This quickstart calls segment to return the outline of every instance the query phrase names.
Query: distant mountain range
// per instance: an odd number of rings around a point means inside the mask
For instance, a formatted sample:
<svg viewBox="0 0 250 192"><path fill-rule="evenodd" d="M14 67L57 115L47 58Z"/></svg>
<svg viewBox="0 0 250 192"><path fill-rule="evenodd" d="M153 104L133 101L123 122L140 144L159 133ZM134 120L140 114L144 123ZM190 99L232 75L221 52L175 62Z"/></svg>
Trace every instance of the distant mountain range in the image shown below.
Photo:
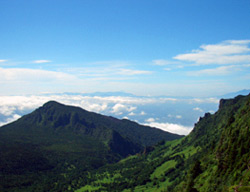
<svg viewBox="0 0 250 192"><path fill-rule="evenodd" d="M244 89L237 92L235 92L229 93L218 97L221 98L226 99L233 98L239 95L241 95L245 96L249 94L250 93L250 89Z"/></svg>
<svg viewBox="0 0 250 192"><path fill-rule="evenodd" d="M117 92L102 92L84 93L72 92L54 93L46 93L42 95L72 95L72 96L76 95L89 96L95 96L106 97L113 96L130 97L150 97L148 98L154 97L158 97L163 98L161 97L177 98L188 99L195 98L197 97L185 96L167 96L163 95L157 96L140 96L125 92L119 91ZM222 98L226 99L229 98L233 98L239 95L247 95L250 93L250 89L243 89L241 90L236 92L232 92L222 95L215 95L211 97L216 97L221 99Z"/></svg>
<svg viewBox="0 0 250 192"><path fill-rule="evenodd" d="M46 93L42 95L46 95L70 95L74 96L75 95L90 96L99 96L103 97L114 96L129 97L140 97L133 94L120 91L121 92L101 92L85 93L71 92L55 93Z"/></svg>

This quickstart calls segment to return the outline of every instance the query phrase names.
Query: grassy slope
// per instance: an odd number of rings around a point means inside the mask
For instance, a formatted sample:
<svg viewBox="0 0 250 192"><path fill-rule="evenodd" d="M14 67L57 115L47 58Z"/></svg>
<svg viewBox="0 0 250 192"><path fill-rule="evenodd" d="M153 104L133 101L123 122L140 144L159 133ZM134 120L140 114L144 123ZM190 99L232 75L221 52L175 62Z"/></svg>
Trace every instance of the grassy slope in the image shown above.
<svg viewBox="0 0 250 192"><path fill-rule="evenodd" d="M193 131L186 138L159 144L142 154L125 159L114 165L99 170L91 175L92 179L87 187L89 191L166 191L170 192L173 191L178 192L182 191L193 192L199 191L204 192L216 191L221 192L232 192L235 187L240 191L250 191L250 161L250 96L244 97L239 96L234 99L221 101L219 110L214 115L206 114L196 125ZM80 191L86 191L84 187Z"/></svg>

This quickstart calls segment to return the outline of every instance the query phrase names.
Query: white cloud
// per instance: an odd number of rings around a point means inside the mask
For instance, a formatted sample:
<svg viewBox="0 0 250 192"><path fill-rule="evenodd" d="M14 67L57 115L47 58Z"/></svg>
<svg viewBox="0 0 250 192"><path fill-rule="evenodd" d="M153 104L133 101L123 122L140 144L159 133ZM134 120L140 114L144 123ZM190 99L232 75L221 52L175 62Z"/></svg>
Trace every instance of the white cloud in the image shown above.
<svg viewBox="0 0 250 192"><path fill-rule="evenodd" d="M250 47L249 49L248 45L250 42L250 40L229 40L218 44L204 45L200 46L200 49L196 50L193 50L192 53L182 54L176 56L173 58L182 61L194 62L194 63L199 65L214 64L235 64L239 63L250 62Z"/></svg>
<svg viewBox="0 0 250 192"><path fill-rule="evenodd" d="M136 114L133 112L131 112L127 115L131 116L135 116Z"/></svg>
<svg viewBox="0 0 250 192"><path fill-rule="evenodd" d="M8 116L12 115L15 110L16 110L15 106L11 106L3 105L4 106L0 106L0 114L5 115L3 116Z"/></svg>
<svg viewBox="0 0 250 192"><path fill-rule="evenodd" d="M40 106L44 103L51 99L50 98L42 96L0 96L0 105L1 113L5 113L3 112L6 111L6 107L9 112L7 112L12 114L15 110L19 110L22 111L34 109Z"/></svg>
<svg viewBox="0 0 250 192"><path fill-rule="evenodd" d="M2 126L9 123L14 121L20 118L22 116L15 114L14 115L6 119L6 121L2 122L0 122L0 126Z"/></svg>
<svg viewBox="0 0 250 192"><path fill-rule="evenodd" d="M194 112L195 111L203 112L204 111L200 108L198 107L193 108Z"/></svg>
<svg viewBox="0 0 250 192"><path fill-rule="evenodd" d="M236 71L237 71L241 70L234 65L230 65L232 66L223 66L215 68L209 69L205 69L197 71L192 71L188 72L188 75L195 76L207 75L212 76L216 76L227 75L232 73Z"/></svg>
<svg viewBox="0 0 250 192"><path fill-rule="evenodd" d="M0 63L8 61L6 60L0 60Z"/></svg>
<svg viewBox="0 0 250 192"><path fill-rule="evenodd" d="M82 87L88 85L91 89L95 84L95 82L90 82L86 80L85 81L73 75L62 72L44 70L38 69L16 68L0 68L0 87L1 91L0 95L6 94L7 95L35 94L40 93L45 91L50 92L52 91L61 92L66 89L70 91L74 89L79 89L80 85Z"/></svg>
<svg viewBox="0 0 250 192"><path fill-rule="evenodd" d="M219 99L217 98L193 98L195 99L190 99L189 101L190 105L192 103L213 103L218 104L219 103Z"/></svg>
<svg viewBox="0 0 250 192"><path fill-rule="evenodd" d="M36 60L32 62L35 63L40 64L43 63L50 63L52 61L48 60Z"/></svg>
<svg viewBox="0 0 250 192"><path fill-rule="evenodd" d="M53 81L58 80L65 81L72 80L76 80L76 77L72 75L61 72L50 71L38 69L34 69L18 68L10 68L4 69L6 68L0 68L0 81L28 81L32 82L37 81L41 82L48 81Z"/></svg>
<svg viewBox="0 0 250 192"><path fill-rule="evenodd" d="M169 98L161 97L163 98L146 97L133 97L115 96L111 96L105 97L95 96L94 99L107 102L110 103L114 103L129 104L133 104L142 105L147 104L160 103L175 102L179 100L174 98Z"/></svg>
<svg viewBox="0 0 250 192"><path fill-rule="evenodd" d="M165 71L171 71L171 68L164 68Z"/></svg>
<svg viewBox="0 0 250 192"><path fill-rule="evenodd" d="M127 69L119 69L116 73L119 75L124 75L128 76L139 75L148 74L152 74L152 71L137 70Z"/></svg>
<svg viewBox="0 0 250 192"><path fill-rule="evenodd" d="M92 67L93 65L98 66L103 66L107 67L108 66L121 67L130 65L132 64L126 61L116 60L108 60L106 61L98 61L89 63Z"/></svg>
<svg viewBox="0 0 250 192"><path fill-rule="evenodd" d="M97 102L93 102L92 103L93 99L89 97L84 97L79 95L75 96L69 95L56 95L42 96L36 95L38 96L0 96L0 115L5 116L6 116L6 120L4 122L0 122L0 124L5 124L17 119L14 117L18 117L22 114L25 114L32 111L41 106L45 103L51 100L55 100L62 103L69 105L78 106L90 111L97 112L99 113L104 111L108 109L108 104L104 102L101 101Z"/></svg>
<svg viewBox="0 0 250 192"><path fill-rule="evenodd" d="M167 116L170 118L182 119L182 115L174 115L168 114Z"/></svg>
<svg viewBox="0 0 250 192"><path fill-rule="evenodd" d="M126 117L137 117L140 122L144 122L152 126L157 127L164 128L169 131L181 134L187 133L183 129L187 127L177 124L177 125L170 122L166 123L157 123L163 119L164 119L165 114L169 114L169 109L166 108L166 112L163 114L154 112L154 118L149 118L148 114L152 114L151 108L147 108L147 106L153 107L151 105L160 106L171 104L172 106L176 103L184 103L190 107L190 103L195 104L190 110L196 107L196 102L198 107L200 103L214 103L218 104L219 99L210 98L204 99L206 98L201 99L197 98L193 99L179 99L160 97L136 97L113 96L88 96L80 94L48 94L44 95L15 96L0 96L0 116L2 120L1 124L5 124L10 122L21 116L30 112L41 106L45 103L51 100L54 100L67 105L71 105L80 107L87 110L107 115L111 115L119 118L123 116ZM167 115L175 121L182 122L182 117L187 117L181 113L177 115ZM146 108L148 111L144 111Z"/></svg>
<svg viewBox="0 0 250 192"><path fill-rule="evenodd" d="M97 112L99 113L106 110L108 107L109 106L105 103L102 104L92 103L86 101L82 101L81 104L82 107L85 107L83 108L89 111Z"/></svg>
<svg viewBox="0 0 250 192"><path fill-rule="evenodd" d="M212 87L210 82L207 82L205 87L203 83L183 82L181 90L179 82L161 83L157 82L153 83L149 83L141 82L140 76L135 74L142 74L143 72L139 70L134 72L129 71L135 76L127 75L126 76L123 70L124 75L118 74L121 68L117 67L106 69L103 67L97 70L94 66L90 71L84 71L84 68L76 71L67 71L67 69L61 69L61 72L55 71L37 69L17 68L0 68L0 87L1 91L0 95L38 94L44 92L64 92L65 90L68 92L93 92L100 91L98 92L123 90L127 92L132 92L139 95L176 95L174 94L190 96L188 95L204 96L217 90L221 91L221 87L225 88L225 84L216 86L217 82ZM143 102L156 102L150 98L149 98ZM166 97L161 101L166 103Z"/></svg>
<svg viewBox="0 0 250 192"><path fill-rule="evenodd" d="M240 44L238 45L243 44L249 44L250 42L250 40L229 40L225 41L226 43L233 44Z"/></svg>
<svg viewBox="0 0 250 192"><path fill-rule="evenodd" d="M169 123L160 123L152 121L153 122L147 123L144 124L152 127L158 128L165 131L173 133L182 134L180 135L185 135L189 134L193 127L190 127L177 124Z"/></svg>
<svg viewBox="0 0 250 192"><path fill-rule="evenodd" d="M149 118L145 120L145 121L150 123L155 122L155 119L153 118Z"/></svg>
<svg viewBox="0 0 250 192"><path fill-rule="evenodd" d="M153 71L139 70L130 69L129 67L125 68L118 65L95 66L94 64L94 66L79 68L67 68L66 70L71 73L77 74L78 76L95 78L112 79L120 79L126 77L134 76L139 75L148 75L153 73Z"/></svg>
<svg viewBox="0 0 250 192"><path fill-rule="evenodd" d="M162 66L171 65L180 64L180 62L176 61L172 61L161 59L157 59L159 60L154 60L152 61L154 65Z"/></svg>
<svg viewBox="0 0 250 192"><path fill-rule="evenodd" d="M120 115L126 112L131 112L137 108L132 106L127 106L123 104L119 103L118 103L116 104L112 107L112 111L111 112L115 114Z"/></svg>
<svg viewBox="0 0 250 192"><path fill-rule="evenodd" d="M142 116L147 114L143 111L141 111L140 115L142 115Z"/></svg>

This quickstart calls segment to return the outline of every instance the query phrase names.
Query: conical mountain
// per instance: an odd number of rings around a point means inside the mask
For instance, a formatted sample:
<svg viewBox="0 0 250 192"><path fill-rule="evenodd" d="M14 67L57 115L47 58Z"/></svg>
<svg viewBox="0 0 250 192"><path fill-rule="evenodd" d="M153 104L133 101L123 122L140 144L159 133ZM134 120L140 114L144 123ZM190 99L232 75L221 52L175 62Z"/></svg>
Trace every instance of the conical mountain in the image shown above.
<svg viewBox="0 0 250 192"><path fill-rule="evenodd" d="M127 120L121 120L87 111L78 107L67 106L54 101L50 101L31 113L10 124L0 127L0 191L4 191L6 187L12 189L17 185L18 189L28 185L32 186L41 177L45 181L47 177L57 178L58 176L63 174L69 177L77 175L88 170L93 170L106 164L115 162L126 156L137 153L145 147L163 140L172 140L177 138L181 138L181 136L145 126L142 126L134 122ZM7 182L15 178L15 182Z"/></svg>
<svg viewBox="0 0 250 192"><path fill-rule="evenodd" d="M78 107L68 106L59 103L54 101L50 101L30 114L24 116L20 119L12 123L1 128L2 133L6 131L10 133L13 129L13 134L25 134L30 134L37 132L45 133L49 132L61 134L64 132L68 132L73 133L79 135L84 135L89 136L93 138L97 138L100 140L105 141L110 138L108 133L112 130L117 132L124 138L128 139L134 143L138 144L143 147L153 145L162 140L171 140L183 137L176 134L172 134L158 129L140 125L134 122L127 120L121 120L108 116L101 115L93 112L89 112L85 110Z"/></svg>

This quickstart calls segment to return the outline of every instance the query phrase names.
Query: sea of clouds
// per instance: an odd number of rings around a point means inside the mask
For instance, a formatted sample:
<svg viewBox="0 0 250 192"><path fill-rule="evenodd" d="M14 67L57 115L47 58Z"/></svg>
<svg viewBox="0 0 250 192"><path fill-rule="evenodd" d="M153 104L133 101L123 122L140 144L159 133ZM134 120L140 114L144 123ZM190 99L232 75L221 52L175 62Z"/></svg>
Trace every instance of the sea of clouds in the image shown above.
<svg viewBox="0 0 250 192"><path fill-rule="evenodd" d="M217 110L219 101L217 98L181 98L159 97L142 97L130 95L121 95L93 94L89 95L64 93L66 94L49 94L37 95L15 96L0 96L0 126L1 126L16 120L22 116L31 112L45 103L52 100L68 105L78 106L86 110L122 119L129 119L139 123L174 133L187 135L192 129L195 122L196 123L200 116L202 116L207 112L213 113Z"/></svg>

